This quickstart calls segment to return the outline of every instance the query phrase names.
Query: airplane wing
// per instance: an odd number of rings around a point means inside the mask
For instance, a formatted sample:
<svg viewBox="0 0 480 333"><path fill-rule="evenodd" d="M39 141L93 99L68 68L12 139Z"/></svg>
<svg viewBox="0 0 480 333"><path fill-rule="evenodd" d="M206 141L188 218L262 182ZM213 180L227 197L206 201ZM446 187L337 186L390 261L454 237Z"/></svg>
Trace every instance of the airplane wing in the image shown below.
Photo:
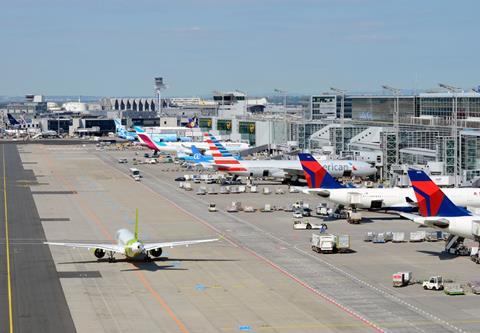
<svg viewBox="0 0 480 333"><path fill-rule="evenodd" d="M63 246L77 248L97 249L101 249L105 251L112 251L117 253L124 254L125 252L124 248L114 244L98 244L76 243L72 243L50 242L44 242L44 244L56 246Z"/></svg>
<svg viewBox="0 0 480 333"><path fill-rule="evenodd" d="M154 249L166 247L185 246L203 243L218 241L220 239L203 239L205 240L200 240L180 241L152 243L144 243L144 247L145 251L149 251Z"/></svg>
<svg viewBox="0 0 480 333"><path fill-rule="evenodd" d="M403 217L421 225L430 226L441 228L446 228L449 226L450 222L447 218L441 217L423 217L415 214L400 212L398 212L399 215Z"/></svg>

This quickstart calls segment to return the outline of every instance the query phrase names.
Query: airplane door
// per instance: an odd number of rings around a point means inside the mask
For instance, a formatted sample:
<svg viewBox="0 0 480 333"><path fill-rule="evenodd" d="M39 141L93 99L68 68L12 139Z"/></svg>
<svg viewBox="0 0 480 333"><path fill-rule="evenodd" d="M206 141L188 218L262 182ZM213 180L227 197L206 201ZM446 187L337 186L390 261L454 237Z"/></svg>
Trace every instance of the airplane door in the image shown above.
<svg viewBox="0 0 480 333"><path fill-rule="evenodd" d="M383 200L373 200L372 199L370 208L373 209L380 209L382 208Z"/></svg>
<svg viewBox="0 0 480 333"><path fill-rule="evenodd" d="M351 177L352 175L352 171L350 170L344 170L343 175L343 177Z"/></svg>
<svg viewBox="0 0 480 333"><path fill-rule="evenodd" d="M263 172L262 176L264 177L268 177L269 175L269 170L263 170Z"/></svg>
<svg viewBox="0 0 480 333"><path fill-rule="evenodd" d="M361 200L362 196L361 193L357 193L353 192L354 193L348 193L348 197L347 202L349 202L351 206L356 205L354 206L361 204Z"/></svg>

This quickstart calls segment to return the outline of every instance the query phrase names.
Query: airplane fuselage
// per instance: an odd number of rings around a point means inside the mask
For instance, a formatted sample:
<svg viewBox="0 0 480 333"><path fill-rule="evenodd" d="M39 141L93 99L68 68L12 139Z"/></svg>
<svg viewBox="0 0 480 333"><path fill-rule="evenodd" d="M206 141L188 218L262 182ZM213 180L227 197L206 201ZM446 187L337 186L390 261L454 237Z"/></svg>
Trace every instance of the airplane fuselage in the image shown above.
<svg viewBox="0 0 480 333"><path fill-rule="evenodd" d="M474 232L478 233L479 230L475 230L474 224L480 224L480 216L470 216L448 217L425 217L419 216L413 220L414 222L437 229L447 232L453 235L455 235L469 239L478 241L480 235L475 235ZM440 226L434 222L439 219L448 221L448 226Z"/></svg>
<svg viewBox="0 0 480 333"><path fill-rule="evenodd" d="M125 248L125 257L132 258L136 257L144 252L144 248L143 243L137 240L134 235L130 230L126 229L119 229L116 234L116 239L119 246Z"/></svg>
<svg viewBox="0 0 480 333"><path fill-rule="evenodd" d="M415 205L408 204L411 202L416 203L416 197L412 188L345 188L339 189L320 189L316 190L320 195L337 204L345 206L354 206L361 209L392 209L397 210L410 211L414 209ZM443 191L456 205L464 207L480 207L480 188L447 188Z"/></svg>
<svg viewBox="0 0 480 333"><path fill-rule="evenodd" d="M299 160L243 160L238 167L230 170L219 168L219 170L228 172L228 173L240 176L261 177L266 177L285 178L292 175L288 173L294 172L296 176L303 176L303 169ZM348 160L326 160L319 163L334 177L350 176L365 177L372 176L377 172L376 168L365 162ZM223 161L219 160L214 163L221 165ZM225 165L228 167L232 165Z"/></svg>

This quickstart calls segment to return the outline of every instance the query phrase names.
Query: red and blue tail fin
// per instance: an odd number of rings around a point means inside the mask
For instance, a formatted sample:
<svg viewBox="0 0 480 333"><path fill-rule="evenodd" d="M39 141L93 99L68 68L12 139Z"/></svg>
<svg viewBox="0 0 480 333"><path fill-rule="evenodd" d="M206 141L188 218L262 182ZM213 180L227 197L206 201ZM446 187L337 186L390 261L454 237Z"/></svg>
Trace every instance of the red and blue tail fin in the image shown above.
<svg viewBox="0 0 480 333"><path fill-rule="evenodd" d="M409 169L408 174L418 202L419 210L420 214L425 217L436 216L452 217L463 216L470 216L471 214L469 211L461 207L456 206L428 176L424 171Z"/></svg>
<svg viewBox="0 0 480 333"><path fill-rule="evenodd" d="M310 154L304 153L300 153L299 157L304 173L309 188L317 188L330 189L345 188L345 186L341 184L329 174L327 170Z"/></svg>

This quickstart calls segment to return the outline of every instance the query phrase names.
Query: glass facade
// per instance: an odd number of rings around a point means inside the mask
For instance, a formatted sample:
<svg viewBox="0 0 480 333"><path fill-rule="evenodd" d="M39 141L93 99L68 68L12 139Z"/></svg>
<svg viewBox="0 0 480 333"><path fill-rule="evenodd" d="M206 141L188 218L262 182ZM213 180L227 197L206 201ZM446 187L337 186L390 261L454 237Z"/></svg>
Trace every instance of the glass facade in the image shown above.
<svg viewBox="0 0 480 333"><path fill-rule="evenodd" d="M207 130L207 131L212 129L212 119L210 118L200 118L199 121L199 126L203 131Z"/></svg>
<svg viewBox="0 0 480 333"><path fill-rule="evenodd" d="M69 128L73 123L71 119L57 119L59 120L50 119L47 124L48 130L49 130L62 133L67 133L69 132Z"/></svg>
<svg viewBox="0 0 480 333"><path fill-rule="evenodd" d="M366 96L352 97L352 120L362 121L383 122L392 124L394 120L394 108L395 96L374 96L370 97ZM407 97L399 97L399 119L400 123L404 122L411 117L415 115L415 101L414 97L405 96ZM407 123L410 123L409 119Z"/></svg>
<svg viewBox="0 0 480 333"><path fill-rule="evenodd" d="M251 122L241 121L239 123L239 132L241 135L242 140L248 140L250 144L251 145L255 145L255 136L256 126L255 122Z"/></svg>
<svg viewBox="0 0 480 333"><path fill-rule="evenodd" d="M452 113L454 102L453 97L420 97L419 101L420 105L420 115L427 116L432 116L449 119L452 118ZM457 97L457 119L465 119L471 117L480 118L480 97Z"/></svg>
<svg viewBox="0 0 480 333"><path fill-rule="evenodd" d="M230 134L232 131L232 120L230 119L226 120L224 119L218 119L217 122L217 129L220 133L221 134Z"/></svg>

